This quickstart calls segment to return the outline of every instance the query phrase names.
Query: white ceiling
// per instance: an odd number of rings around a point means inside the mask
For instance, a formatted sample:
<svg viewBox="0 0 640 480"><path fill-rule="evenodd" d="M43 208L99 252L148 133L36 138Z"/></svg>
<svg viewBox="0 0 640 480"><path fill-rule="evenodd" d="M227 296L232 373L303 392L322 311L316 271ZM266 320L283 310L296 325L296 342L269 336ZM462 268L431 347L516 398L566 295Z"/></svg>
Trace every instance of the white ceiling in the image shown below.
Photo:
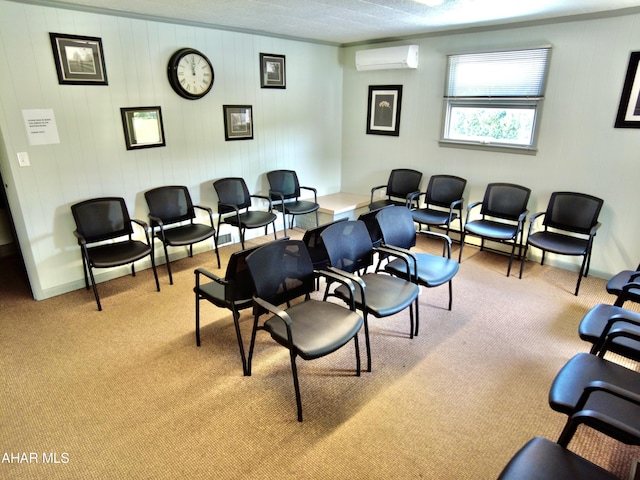
<svg viewBox="0 0 640 480"><path fill-rule="evenodd" d="M536 21L579 15L598 15L615 13L616 10L634 8L640 10L640 0L441 0L440 6L427 6L439 0L142 0L15 0L23 2L159 20L193 24L218 28L341 45L459 29L503 25L512 23Z"/></svg>

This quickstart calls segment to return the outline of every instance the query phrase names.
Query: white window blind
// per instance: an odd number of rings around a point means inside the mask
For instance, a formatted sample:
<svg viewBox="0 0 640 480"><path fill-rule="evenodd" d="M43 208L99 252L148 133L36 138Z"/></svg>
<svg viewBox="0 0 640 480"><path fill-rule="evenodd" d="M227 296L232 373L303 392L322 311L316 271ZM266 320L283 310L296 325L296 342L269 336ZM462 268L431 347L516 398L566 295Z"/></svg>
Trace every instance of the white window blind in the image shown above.
<svg viewBox="0 0 640 480"><path fill-rule="evenodd" d="M445 98L542 98L544 91L549 60L550 47L531 49L449 55L447 59L447 76Z"/></svg>

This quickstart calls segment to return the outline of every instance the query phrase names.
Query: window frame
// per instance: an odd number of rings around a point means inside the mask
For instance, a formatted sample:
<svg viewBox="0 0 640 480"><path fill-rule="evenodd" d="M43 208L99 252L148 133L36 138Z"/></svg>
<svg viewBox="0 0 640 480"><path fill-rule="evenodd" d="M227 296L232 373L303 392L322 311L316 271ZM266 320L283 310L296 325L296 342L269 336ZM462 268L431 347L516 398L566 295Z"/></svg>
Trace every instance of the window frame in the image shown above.
<svg viewBox="0 0 640 480"><path fill-rule="evenodd" d="M439 145L445 147L464 148L488 151L516 153L535 155L538 149L539 133L546 88L551 61L552 45L546 45L542 46L517 48L511 49L500 49L489 51L467 52L462 53L448 54L447 58L454 55L465 55L498 53L542 49L548 49L546 65L541 84L541 94L537 96L525 95L521 96L499 97L478 96L474 97L453 97L446 95L449 83L449 72L447 67L445 75L443 105ZM509 109L533 108L534 112L533 124L531 132L531 142L527 144L518 144L496 141L478 141L462 139L453 139L449 137L451 114L452 107L491 108L502 107Z"/></svg>

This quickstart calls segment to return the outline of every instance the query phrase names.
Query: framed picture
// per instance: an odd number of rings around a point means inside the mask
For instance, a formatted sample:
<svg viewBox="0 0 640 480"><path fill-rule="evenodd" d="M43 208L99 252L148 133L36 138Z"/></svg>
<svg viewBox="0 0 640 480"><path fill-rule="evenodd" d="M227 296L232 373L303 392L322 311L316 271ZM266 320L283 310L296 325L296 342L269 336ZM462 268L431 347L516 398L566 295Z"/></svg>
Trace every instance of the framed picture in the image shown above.
<svg viewBox="0 0 640 480"><path fill-rule="evenodd" d="M59 84L96 85L108 85L101 39L96 37L91 37L61 34L57 33L49 33L58 77Z"/></svg>
<svg viewBox="0 0 640 480"><path fill-rule="evenodd" d="M160 106L148 107L121 108L121 113L123 125L126 146L127 150L132 150L146 148L165 146L165 141L161 110Z"/></svg>
<svg viewBox="0 0 640 480"><path fill-rule="evenodd" d="M283 55L260 53L260 66L261 88L275 88L286 89L286 75L285 56Z"/></svg>
<svg viewBox="0 0 640 480"><path fill-rule="evenodd" d="M618 112L615 123L615 128L640 128L640 74L639 70L640 52L632 52L630 58L620 101Z"/></svg>
<svg viewBox="0 0 640 480"><path fill-rule="evenodd" d="M225 136L226 141L235 140L246 140L253 139L252 106L246 105L223 105Z"/></svg>
<svg viewBox="0 0 640 480"><path fill-rule="evenodd" d="M368 134L399 136L401 103L402 97L402 85L388 85L384 86L369 86L368 99L367 125L366 132Z"/></svg>

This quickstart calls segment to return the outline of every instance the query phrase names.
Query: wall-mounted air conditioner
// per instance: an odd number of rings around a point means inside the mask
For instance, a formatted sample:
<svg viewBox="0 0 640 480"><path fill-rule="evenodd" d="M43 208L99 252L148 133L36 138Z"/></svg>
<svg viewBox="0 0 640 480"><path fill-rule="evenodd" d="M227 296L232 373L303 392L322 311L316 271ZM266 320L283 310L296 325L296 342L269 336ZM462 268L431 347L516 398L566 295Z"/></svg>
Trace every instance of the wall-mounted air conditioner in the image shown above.
<svg viewBox="0 0 640 480"><path fill-rule="evenodd" d="M400 46L356 51L355 58L356 67L357 71L368 70L410 68L414 69L418 67L418 45L407 45L405 46Z"/></svg>

